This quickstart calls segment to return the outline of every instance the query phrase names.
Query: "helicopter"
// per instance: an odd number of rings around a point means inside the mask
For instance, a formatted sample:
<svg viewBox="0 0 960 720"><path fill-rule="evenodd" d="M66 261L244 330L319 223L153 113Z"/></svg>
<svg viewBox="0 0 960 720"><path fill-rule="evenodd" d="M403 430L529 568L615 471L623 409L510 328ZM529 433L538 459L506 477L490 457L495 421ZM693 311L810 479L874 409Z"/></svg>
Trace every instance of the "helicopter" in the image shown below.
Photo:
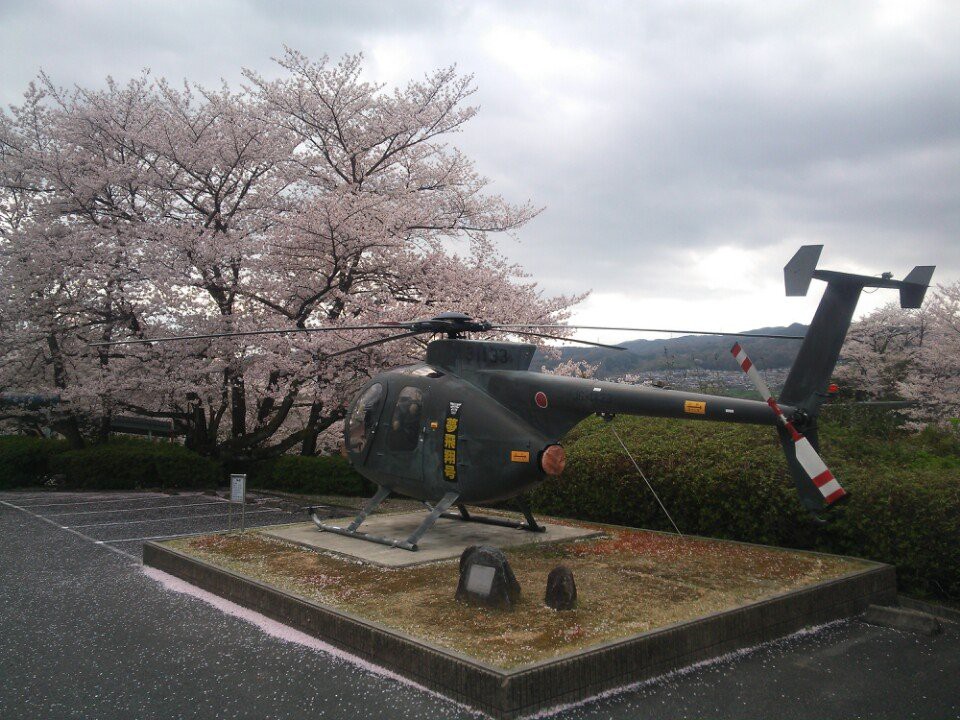
<svg viewBox="0 0 960 720"><path fill-rule="evenodd" d="M94 345L144 343L266 333L315 332L344 329L390 329L399 332L337 353L342 354L421 334L445 336L429 342L423 362L392 369L370 378L349 405L344 425L344 450L355 469L378 488L347 527L324 523L313 506L306 509L319 530L412 551L440 517L512 527L542 533L524 495L548 478L562 475L567 459L561 440L576 424L595 414L609 420L620 414L768 425L776 427L801 504L816 515L850 498L817 453L817 418L822 405L830 398L829 382L863 288L899 289L901 308L919 308L936 267L918 265L902 280L894 280L889 272L878 277L816 269L823 245L803 245L784 268L786 296L805 296L813 278L828 283L810 326L803 336L760 333L720 333L698 330L671 330L570 325L529 325L494 323L453 312L404 323L271 330L116 341ZM755 400L547 374L529 370L537 346L529 343L477 340L465 336L493 332L555 339L620 350L627 348L567 338L542 332L552 328L727 335L739 338L730 352L762 398ZM803 341L779 397L775 399L741 344L753 336ZM392 492L422 501L430 511L407 538L384 538L360 531L362 523ZM523 522L471 514L467 507L497 503L514 499L525 517Z"/></svg>

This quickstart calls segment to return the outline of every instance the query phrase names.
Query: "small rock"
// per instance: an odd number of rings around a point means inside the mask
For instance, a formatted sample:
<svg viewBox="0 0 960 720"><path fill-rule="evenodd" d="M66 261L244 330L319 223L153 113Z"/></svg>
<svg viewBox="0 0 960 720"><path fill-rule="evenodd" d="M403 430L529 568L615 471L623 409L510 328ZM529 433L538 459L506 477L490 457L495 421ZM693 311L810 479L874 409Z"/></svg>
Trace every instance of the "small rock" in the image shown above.
<svg viewBox="0 0 960 720"><path fill-rule="evenodd" d="M545 595L545 604L556 610L570 610L575 608L577 603L577 591L572 571L564 565L559 565L552 570L548 576Z"/></svg>
<svg viewBox="0 0 960 720"><path fill-rule="evenodd" d="M460 573L456 596L458 601L502 609L512 609L519 599L520 587L504 553L497 548L490 546L470 546L462 553L459 566Z"/></svg>

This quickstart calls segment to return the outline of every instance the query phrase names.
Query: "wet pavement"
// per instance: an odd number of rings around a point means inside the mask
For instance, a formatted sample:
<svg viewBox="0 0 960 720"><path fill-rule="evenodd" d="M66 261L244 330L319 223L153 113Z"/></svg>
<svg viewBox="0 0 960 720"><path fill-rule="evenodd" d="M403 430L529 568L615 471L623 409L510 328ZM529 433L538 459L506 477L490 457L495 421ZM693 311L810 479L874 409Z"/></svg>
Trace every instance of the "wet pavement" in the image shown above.
<svg viewBox="0 0 960 720"><path fill-rule="evenodd" d="M220 498L203 494L0 492L0 718L456 718L476 715L443 698L318 650L263 633L258 627L188 595L171 592L142 573L139 562L144 541L227 529L230 506ZM960 626L944 622L945 634L930 638L848 621L743 652L555 713L556 718L960 718ZM246 527L301 521L304 516L263 503L247 506Z"/></svg>

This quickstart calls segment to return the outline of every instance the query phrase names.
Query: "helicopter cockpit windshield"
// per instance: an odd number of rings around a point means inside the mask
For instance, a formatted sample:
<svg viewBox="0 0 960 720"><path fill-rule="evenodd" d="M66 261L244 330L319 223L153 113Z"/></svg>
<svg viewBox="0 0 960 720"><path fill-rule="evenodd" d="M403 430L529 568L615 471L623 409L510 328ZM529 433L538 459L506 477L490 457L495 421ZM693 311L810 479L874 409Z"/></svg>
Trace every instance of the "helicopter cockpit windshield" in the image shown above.
<svg viewBox="0 0 960 720"><path fill-rule="evenodd" d="M383 384L377 383L368 388L357 401L348 423L347 430L347 441L348 449L354 453L362 453L370 439L375 427L384 391Z"/></svg>

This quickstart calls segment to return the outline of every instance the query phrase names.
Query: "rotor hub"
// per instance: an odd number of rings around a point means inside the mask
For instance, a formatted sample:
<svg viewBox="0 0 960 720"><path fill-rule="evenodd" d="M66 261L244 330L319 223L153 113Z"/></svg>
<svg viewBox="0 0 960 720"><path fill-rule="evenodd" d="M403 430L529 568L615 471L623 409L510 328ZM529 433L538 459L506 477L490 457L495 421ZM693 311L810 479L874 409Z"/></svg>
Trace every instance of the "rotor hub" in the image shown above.
<svg viewBox="0 0 960 720"><path fill-rule="evenodd" d="M492 329L491 322L475 320L466 314L454 312L444 312L431 319L412 322L409 327L414 331L444 333L451 339L462 337L463 333L472 332L483 332Z"/></svg>

